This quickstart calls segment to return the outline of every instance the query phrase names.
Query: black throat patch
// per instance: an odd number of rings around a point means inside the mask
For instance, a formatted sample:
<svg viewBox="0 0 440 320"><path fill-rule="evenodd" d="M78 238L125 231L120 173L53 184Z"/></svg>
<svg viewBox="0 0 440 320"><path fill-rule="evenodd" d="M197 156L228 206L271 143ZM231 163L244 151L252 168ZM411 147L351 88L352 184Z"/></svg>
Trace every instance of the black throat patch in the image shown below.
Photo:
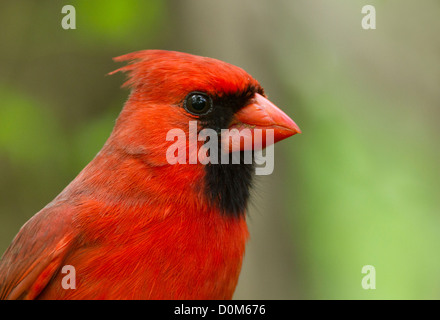
<svg viewBox="0 0 440 320"><path fill-rule="evenodd" d="M255 171L255 167L254 164L245 164L243 160L243 152L240 152L240 164L234 164L231 163L227 164L208 164L205 166L206 174L205 178L206 190L206 194L211 204L215 206L220 210L222 214L239 217L245 214L249 198Z"/></svg>
<svg viewBox="0 0 440 320"><path fill-rule="evenodd" d="M205 184L206 196L210 203L217 208L225 215L239 217L245 214L249 198L255 171L254 154L252 151L252 163L245 163L244 151L229 154L229 163L225 164L220 163L216 164L209 163L205 167ZM221 129L227 129L231 122L235 113L248 104L250 99L257 93L264 94L262 87L250 87L246 90L232 95L216 97L212 97L214 106L213 110L210 114L200 118L201 123L203 128L210 128L216 130L219 134ZM241 158L238 164L232 163L232 156ZM219 143L219 152L220 150L220 141Z"/></svg>

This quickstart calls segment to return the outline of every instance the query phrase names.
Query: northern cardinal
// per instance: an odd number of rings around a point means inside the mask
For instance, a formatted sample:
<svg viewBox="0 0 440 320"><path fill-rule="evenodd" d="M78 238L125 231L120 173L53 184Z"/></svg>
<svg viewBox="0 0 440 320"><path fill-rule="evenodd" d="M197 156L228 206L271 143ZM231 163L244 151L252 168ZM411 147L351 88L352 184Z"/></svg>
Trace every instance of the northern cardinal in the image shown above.
<svg viewBox="0 0 440 320"><path fill-rule="evenodd" d="M245 213L254 171L254 164L170 164L165 155L171 142L165 138L169 130L176 128L188 132L188 121L198 121L197 129L210 128L218 131L233 127L239 130L246 128L266 130L273 129L275 142L300 132L299 126L267 99L260 84L242 69L219 60L172 51L144 50L115 58L116 61L128 61L127 65L113 72L126 72L130 79L124 84L131 88L131 94L119 116L109 138L99 153L57 197L23 226L3 256L0 265L0 298L5 299L231 299L237 283L248 236ZM64 266L70 266L75 274L75 284L66 289L63 285ZM229 152L243 153L242 149Z"/></svg>

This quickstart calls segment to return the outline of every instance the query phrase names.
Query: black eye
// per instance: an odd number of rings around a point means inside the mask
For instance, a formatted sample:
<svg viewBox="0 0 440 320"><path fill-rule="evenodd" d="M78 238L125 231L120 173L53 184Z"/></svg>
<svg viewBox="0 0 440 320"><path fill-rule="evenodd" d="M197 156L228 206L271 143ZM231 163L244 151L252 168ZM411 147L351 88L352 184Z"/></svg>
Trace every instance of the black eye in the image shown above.
<svg viewBox="0 0 440 320"><path fill-rule="evenodd" d="M184 108L190 113L196 115L200 115L208 113L211 110L212 106L212 102L211 98L207 95L203 93L199 92L193 92L189 94L188 94L184 102Z"/></svg>

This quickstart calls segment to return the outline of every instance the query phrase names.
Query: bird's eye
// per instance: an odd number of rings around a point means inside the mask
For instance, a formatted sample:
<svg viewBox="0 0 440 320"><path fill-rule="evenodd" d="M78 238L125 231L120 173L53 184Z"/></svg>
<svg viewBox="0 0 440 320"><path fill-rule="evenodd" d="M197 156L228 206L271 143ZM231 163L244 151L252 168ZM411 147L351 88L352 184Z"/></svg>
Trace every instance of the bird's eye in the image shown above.
<svg viewBox="0 0 440 320"><path fill-rule="evenodd" d="M198 92L193 92L189 94L188 94L184 102L184 108L190 113L196 115L202 115L207 113L211 110L212 106L212 100L209 96L204 93Z"/></svg>

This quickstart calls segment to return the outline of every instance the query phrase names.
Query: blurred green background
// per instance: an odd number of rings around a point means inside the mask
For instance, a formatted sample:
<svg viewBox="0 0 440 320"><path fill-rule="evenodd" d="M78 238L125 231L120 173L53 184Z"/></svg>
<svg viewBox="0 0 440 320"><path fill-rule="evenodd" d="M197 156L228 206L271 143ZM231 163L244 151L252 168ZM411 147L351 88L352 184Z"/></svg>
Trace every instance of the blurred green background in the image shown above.
<svg viewBox="0 0 440 320"><path fill-rule="evenodd" d="M276 144L275 172L270 176L259 177L250 208L249 224L251 236L235 299L440 299L440 190L439 186L440 46L440 3L436 0L411 1L407 0L360 1L332 0L268 1L256 0L222 1L142 0L39 1L0 1L0 253L5 250L22 225L56 196L98 152L108 136L128 94L127 90L119 89L124 79L123 75L104 76L119 66L111 58L131 51L156 48L183 51L217 58L242 67L260 81L271 99L297 122L304 133ZM362 7L368 4L374 5L377 13L377 30L361 29ZM62 7L68 3L76 7L76 30L61 29ZM361 285L363 265L373 265L376 269L376 290L364 290Z"/></svg>

